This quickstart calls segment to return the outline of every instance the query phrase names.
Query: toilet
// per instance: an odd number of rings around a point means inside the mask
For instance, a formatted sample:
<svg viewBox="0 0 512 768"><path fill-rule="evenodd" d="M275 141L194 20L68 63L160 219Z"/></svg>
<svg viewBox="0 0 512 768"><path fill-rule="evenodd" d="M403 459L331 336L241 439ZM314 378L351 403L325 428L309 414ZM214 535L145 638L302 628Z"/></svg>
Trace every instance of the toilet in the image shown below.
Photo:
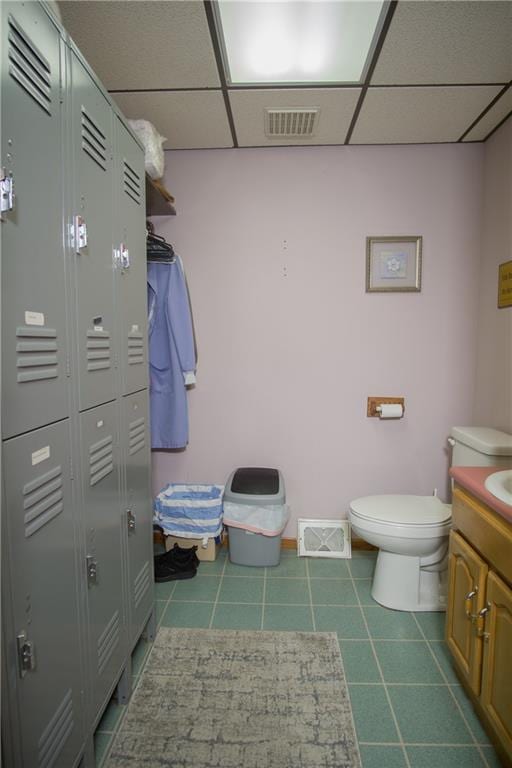
<svg viewBox="0 0 512 768"><path fill-rule="evenodd" d="M446 598L448 551L448 538L451 525L451 505L443 503L437 496L401 495L387 495L364 496L351 502L349 515L352 531L361 538L379 549L373 580L371 595L378 603L389 608L406 611L444 611L446 606ZM512 436L493 429L481 427L454 427L448 441L452 448L452 466L483 466L510 467L512 454Z"/></svg>

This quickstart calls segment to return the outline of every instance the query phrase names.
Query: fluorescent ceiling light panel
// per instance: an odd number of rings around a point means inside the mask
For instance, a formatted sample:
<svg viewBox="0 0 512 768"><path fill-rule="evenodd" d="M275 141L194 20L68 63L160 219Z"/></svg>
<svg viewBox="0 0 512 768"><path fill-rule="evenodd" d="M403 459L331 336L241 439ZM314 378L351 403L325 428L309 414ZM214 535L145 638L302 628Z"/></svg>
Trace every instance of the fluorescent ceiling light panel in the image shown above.
<svg viewBox="0 0 512 768"><path fill-rule="evenodd" d="M363 79L369 54L382 24L384 2L370 0L356 1L335 0L331 2L292 0L254 2L250 0L220 0L215 4L228 82L233 85L252 84L359 83Z"/></svg>

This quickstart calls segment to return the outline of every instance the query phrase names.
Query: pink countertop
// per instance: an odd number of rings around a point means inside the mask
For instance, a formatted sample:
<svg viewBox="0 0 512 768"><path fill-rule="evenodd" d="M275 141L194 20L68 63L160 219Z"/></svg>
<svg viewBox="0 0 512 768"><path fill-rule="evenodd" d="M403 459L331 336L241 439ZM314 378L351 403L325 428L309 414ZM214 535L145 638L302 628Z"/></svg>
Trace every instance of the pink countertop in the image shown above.
<svg viewBox="0 0 512 768"><path fill-rule="evenodd" d="M512 522L512 506L505 503L499 500L486 489L484 483L487 477L497 471L502 471L505 467L479 467L471 466L469 467L454 467L450 469L450 475L455 481L509 521Z"/></svg>

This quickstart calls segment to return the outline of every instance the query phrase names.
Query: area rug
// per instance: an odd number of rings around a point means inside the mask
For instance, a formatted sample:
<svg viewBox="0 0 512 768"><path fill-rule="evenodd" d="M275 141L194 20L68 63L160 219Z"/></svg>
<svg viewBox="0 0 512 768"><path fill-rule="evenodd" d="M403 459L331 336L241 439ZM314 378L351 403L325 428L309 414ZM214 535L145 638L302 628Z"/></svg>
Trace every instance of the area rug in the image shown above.
<svg viewBox="0 0 512 768"><path fill-rule="evenodd" d="M336 635L330 633L200 630L161 628L107 761L108 768L155 768L165 766L176 768L361 768L347 687Z"/></svg>

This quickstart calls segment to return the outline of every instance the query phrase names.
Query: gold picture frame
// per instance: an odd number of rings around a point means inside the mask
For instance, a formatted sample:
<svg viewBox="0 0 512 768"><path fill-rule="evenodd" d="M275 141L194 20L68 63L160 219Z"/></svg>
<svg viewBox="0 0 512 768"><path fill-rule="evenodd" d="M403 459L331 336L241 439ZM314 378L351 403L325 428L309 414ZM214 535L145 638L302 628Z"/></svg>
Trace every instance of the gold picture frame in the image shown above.
<svg viewBox="0 0 512 768"><path fill-rule="evenodd" d="M505 262L499 265L498 280L498 308L512 307L512 259L511 261Z"/></svg>
<svg viewBox="0 0 512 768"><path fill-rule="evenodd" d="M422 236L369 236L366 240L366 292L421 292L422 262Z"/></svg>

